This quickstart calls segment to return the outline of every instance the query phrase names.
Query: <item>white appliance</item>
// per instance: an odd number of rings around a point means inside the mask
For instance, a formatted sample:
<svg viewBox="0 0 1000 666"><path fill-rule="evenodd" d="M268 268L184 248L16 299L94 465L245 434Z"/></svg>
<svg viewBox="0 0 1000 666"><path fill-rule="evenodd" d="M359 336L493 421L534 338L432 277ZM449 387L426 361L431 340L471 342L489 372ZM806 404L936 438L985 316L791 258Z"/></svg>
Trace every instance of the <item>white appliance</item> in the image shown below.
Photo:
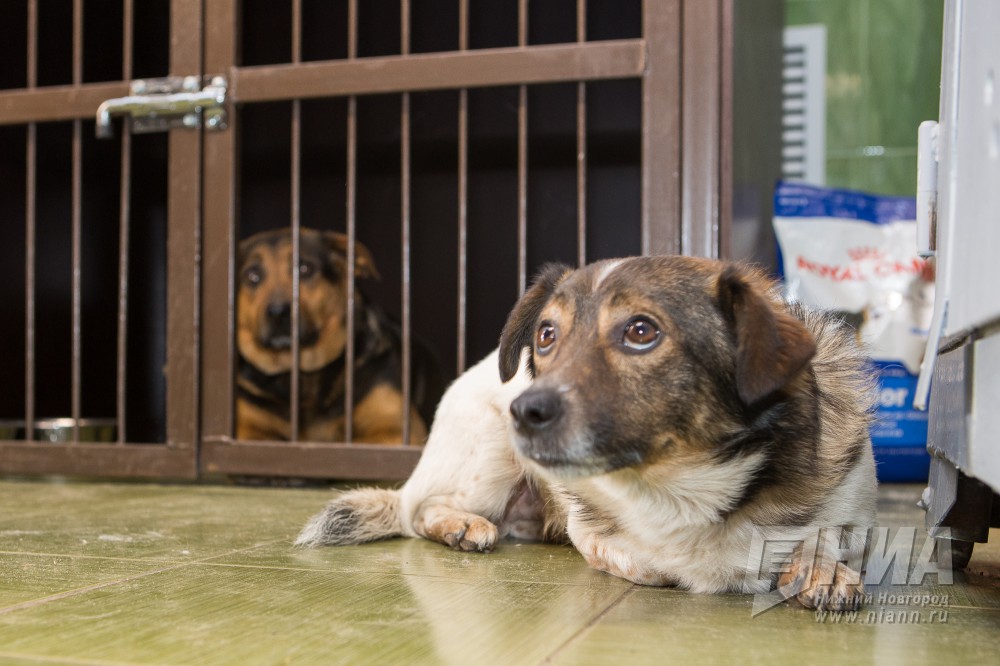
<svg viewBox="0 0 1000 666"><path fill-rule="evenodd" d="M947 0L945 10L940 113L939 122L922 125L918 189L918 222L922 223L925 254L936 256L937 272L935 313L917 397L917 407L926 402L926 388L931 385L928 447L932 457L929 485L925 497L928 528L935 537L950 538L955 565L965 566L974 543L987 541L990 524L997 525L1000 514L1000 382L1000 37L1000 3L995 0Z"/></svg>

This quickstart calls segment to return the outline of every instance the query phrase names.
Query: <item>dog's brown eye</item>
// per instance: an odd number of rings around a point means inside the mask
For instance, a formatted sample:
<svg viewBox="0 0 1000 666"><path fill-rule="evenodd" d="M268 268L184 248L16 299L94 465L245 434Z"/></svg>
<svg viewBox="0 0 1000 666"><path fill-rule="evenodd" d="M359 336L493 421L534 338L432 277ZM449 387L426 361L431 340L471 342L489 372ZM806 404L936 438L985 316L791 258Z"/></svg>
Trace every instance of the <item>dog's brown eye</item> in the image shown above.
<svg viewBox="0 0 1000 666"><path fill-rule="evenodd" d="M557 334L556 327L548 323L543 323L539 328L536 335L536 346L539 354L544 355L548 353L552 348L556 340Z"/></svg>
<svg viewBox="0 0 1000 666"><path fill-rule="evenodd" d="M250 266L243 271L243 279L245 283L251 286L257 286L263 279L263 270L258 266Z"/></svg>
<svg viewBox="0 0 1000 666"><path fill-rule="evenodd" d="M645 351L651 349L658 341L660 337L660 332L655 324L647 319L641 317L632 320L625 327L624 331L623 344L630 349L638 351Z"/></svg>
<svg viewBox="0 0 1000 666"><path fill-rule="evenodd" d="M301 278L309 278L313 276L316 272L316 265L313 263L308 261L304 261L300 263L299 270Z"/></svg>

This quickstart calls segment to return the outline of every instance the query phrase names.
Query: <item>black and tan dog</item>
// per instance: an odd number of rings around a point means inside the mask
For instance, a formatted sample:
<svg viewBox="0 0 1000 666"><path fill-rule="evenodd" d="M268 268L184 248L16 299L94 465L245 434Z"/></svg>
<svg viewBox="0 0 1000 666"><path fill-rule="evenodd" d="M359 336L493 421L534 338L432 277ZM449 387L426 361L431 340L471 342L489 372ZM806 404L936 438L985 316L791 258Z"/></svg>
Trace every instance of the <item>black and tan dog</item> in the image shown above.
<svg viewBox="0 0 1000 666"><path fill-rule="evenodd" d="M259 233L241 242L238 261L237 342L239 357L236 415L237 438L245 440L288 440L290 436L290 394L292 358L292 238L288 228ZM343 234L301 229L299 276L300 280L300 440L335 442L344 440L345 351L347 340L347 238ZM401 339L399 327L355 289L354 338L355 342L353 440L368 443L401 443L404 410L410 409L412 443L423 443L434 405L441 392L441 378L430 354L421 345L413 344L413 377L412 406L406 406L401 388ZM379 276L369 249L356 243L356 277L375 278Z"/></svg>
<svg viewBox="0 0 1000 666"><path fill-rule="evenodd" d="M306 545L355 543L397 535L422 536L464 551L490 551L502 535L570 540L593 567L644 585L675 585L698 592L769 591L772 584L809 607L848 608L860 599L859 567L867 529L875 521L876 479L868 431L873 395L871 374L849 328L836 318L790 307L778 298L773 284L756 271L737 265L691 258L662 256L603 261L575 271L559 266L548 267L511 312L497 352L459 378L442 399L424 456L402 490L360 489L341 494L306 526L296 543ZM777 526L782 537L803 544L761 578L752 549L757 529Z"/></svg>

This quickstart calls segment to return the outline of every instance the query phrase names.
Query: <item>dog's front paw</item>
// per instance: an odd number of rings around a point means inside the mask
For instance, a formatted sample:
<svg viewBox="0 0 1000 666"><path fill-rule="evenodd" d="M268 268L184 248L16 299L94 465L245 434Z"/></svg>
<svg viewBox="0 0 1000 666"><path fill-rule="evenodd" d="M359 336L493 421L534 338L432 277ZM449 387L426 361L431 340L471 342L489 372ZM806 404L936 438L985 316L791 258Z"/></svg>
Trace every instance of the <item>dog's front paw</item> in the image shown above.
<svg viewBox="0 0 1000 666"><path fill-rule="evenodd" d="M457 550L465 551L492 552L498 538L498 528L491 522L478 516L468 514L464 517L460 516L454 517L442 525L444 543Z"/></svg>
<svg viewBox="0 0 1000 666"><path fill-rule="evenodd" d="M805 608L820 610L843 611L855 610L859 608L866 592L860 574L842 563L825 562L816 566L797 561L792 563L788 571L782 574L779 580L780 587L788 593L788 599L792 596Z"/></svg>
<svg viewBox="0 0 1000 666"><path fill-rule="evenodd" d="M433 505L419 509L414 522L414 528L417 533L426 538L446 545L453 549L468 552L488 552L492 551L498 539L499 534L497 526L488 520L480 516L439 505Z"/></svg>

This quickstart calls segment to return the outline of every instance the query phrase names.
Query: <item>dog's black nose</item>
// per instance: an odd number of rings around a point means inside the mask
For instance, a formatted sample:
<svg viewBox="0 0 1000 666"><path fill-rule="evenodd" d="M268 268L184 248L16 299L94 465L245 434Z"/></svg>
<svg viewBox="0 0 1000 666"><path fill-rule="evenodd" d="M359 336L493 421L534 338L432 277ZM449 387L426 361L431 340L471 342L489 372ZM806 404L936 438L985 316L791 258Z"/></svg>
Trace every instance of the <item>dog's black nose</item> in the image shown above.
<svg viewBox="0 0 1000 666"><path fill-rule="evenodd" d="M283 325L288 326L291 320L291 304L287 302L276 302L268 305L266 311L266 315L268 319L275 327Z"/></svg>
<svg viewBox="0 0 1000 666"><path fill-rule="evenodd" d="M547 427L559 419L563 411L563 404L559 394L551 390L529 390L528 390L512 402L510 410L519 428L527 430L538 431Z"/></svg>
<svg viewBox="0 0 1000 666"><path fill-rule="evenodd" d="M291 346L291 305L287 302L274 302L267 305L265 312L264 325L261 331L261 341L265 347L275 350L288 350Z"/></svg>

